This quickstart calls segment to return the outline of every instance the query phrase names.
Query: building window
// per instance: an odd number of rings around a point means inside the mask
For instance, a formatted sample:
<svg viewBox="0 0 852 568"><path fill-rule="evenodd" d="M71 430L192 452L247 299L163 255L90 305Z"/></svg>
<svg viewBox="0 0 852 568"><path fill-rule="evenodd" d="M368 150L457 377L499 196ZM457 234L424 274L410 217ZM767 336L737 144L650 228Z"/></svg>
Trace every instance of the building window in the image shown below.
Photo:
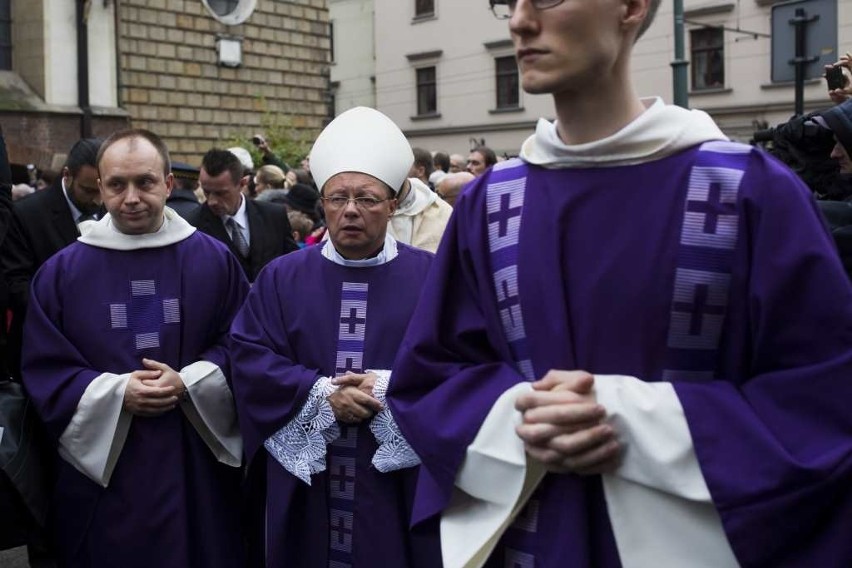
<svg viewBox="0 0 852 568"><path fill-rule="evenodd" d="M233 12L237 7L239 3L239 0L209 0L210 7L218 16L226 16Z"/></svg>
<svg viewBox="0 0 852 568"><path fill-rule="evenodd" d="M495 58L496 78L496 109L514 109L519 107L519 79L517 62L515 56L507 56Z"/></svg>
<svg viewBox="0 0 852 568"><path fill-rule="evenodd" d="M703 28L690 31L691 57L692 81L692 90L716 89L724 87L724 41L723 30L719 28Z"/></svg>
<svg viewBox="0 0 852 568"><path fill-rule="evenodd" d="M433 114L437 113L436 67L425 67L416 69L417 95L417 114L420 116Z"/></svg>
<svg viewBox="0 0 852 568"><path fill-rule="evenodd" d="M227 25L237 25L242 23L248 19L254 10L257 0L202 0L202 2L214 18L218 21Z"/></svg>
<svg viewBox="0 0 852 568"><path fill-rule="evenodd" d="M5 70L12 70L12 52L11 29L11 0L0 0L0 69Z"/></svg>
<svg viewBox="0 0 852 568"><path fill-rule="evenodd" d="M434 14L434 0L415 0L415 18L431 16L435 15Z"/></svg>

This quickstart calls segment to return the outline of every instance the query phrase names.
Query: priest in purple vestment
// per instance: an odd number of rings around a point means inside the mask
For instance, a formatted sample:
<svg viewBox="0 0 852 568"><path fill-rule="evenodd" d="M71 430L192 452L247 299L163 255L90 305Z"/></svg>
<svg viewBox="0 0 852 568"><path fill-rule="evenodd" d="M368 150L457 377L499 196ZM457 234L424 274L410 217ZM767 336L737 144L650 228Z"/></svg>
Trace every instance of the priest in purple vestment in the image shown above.
<svg viewBox="0 0 852 568"><path fill-rule="evenodd" d="M410 146L397 126L380 112L360 106L339 116L320 134L311 152L311 169L321 191L329 238L321 247L310 247L273 261L261 272L232 327L234 370L233 385L249 468L250 508L258 533L250 544L252 564L273 567L440 567L436 524L409 530L418 459L399 432L384 402L393 362L434 255L398 242L387 233L388 222L397 205L396 198L413 160Z"/></svg>
<svg viewBox="0 0 852 568"><path fill-rule="evenodd" d="M516 159L497 164L459 197L395 366L387 400L402 434L422 460L413 515L414 524L439 518L444 566L601 567L852 566L852 394L852 291L807 189L793 173L761 151L729 141L706 114L636 97L630 79L630 53L660 2L652 0L490 0L494 13L508 18L525 91L553 94L557 120L540 122Z"/></svg>
<svg viewBox="0 0 852 568"><path fill-rule="evenodd" d="M98 157L99 186L108 215L84 228L78 241L51 258L35 275L26 325L22 372L25 386L57 447L59 471L54 494L56 535L60 566L92 568L100 566L198 568L243 566L244 559L239 518L242 447L233 398L226 379L229 374L227 331L249 288L238 262L223 245L194 229L165 204L173 183L167 147L158 136L142 129L117 132L102 145Z"/></svg>

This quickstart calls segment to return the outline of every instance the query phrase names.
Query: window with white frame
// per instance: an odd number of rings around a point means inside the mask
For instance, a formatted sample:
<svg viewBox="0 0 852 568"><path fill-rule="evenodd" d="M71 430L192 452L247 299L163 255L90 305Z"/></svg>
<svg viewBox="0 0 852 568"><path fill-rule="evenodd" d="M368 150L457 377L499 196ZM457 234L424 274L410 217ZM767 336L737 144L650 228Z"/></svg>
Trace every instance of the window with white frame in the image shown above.
<svg viewBox="0 0 852 568"><path fill-rule="evenodd" d="M724 30L720 28L706 27L690 31L691 66L692 78L692 89L696 91L703 90L724 88L725 83L724 64Z"/></svg>
<svg viewBox="0 0 852 568"><path fill-rule="evenodd" d="M245 22L252 14L256 6L257 0L202 0L202 2L215 19L227 25L236 25Z"/></svg>

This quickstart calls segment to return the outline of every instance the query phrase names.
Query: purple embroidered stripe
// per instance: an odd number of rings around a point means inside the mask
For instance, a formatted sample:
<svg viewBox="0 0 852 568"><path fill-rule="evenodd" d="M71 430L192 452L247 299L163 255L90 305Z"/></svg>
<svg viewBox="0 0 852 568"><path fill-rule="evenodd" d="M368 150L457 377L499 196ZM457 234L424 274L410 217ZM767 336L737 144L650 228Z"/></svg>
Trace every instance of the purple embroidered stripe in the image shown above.
<svg viewBox="0 0 852 568"><path fill-rule="evenodd" d="M662 375L663 380L708 380L714 378L716 356L727 311L733 253L737 243L739 227L738 204L740 186L752 148L738 143L715 141L703 144L699 150L689 178L676 270L667 344L666 368Z"/></svg>
<svg viewBox="0 0 852 568"><path fill-rule="evenodd" d="M520 301L518 281L518 251L526 184L527 166L520 160L514 159L496 164L492 170L486 190L486 198L490 260L495 294L502 327L517 369L529 382L536 379L531 359ZM534 494L501 541L503 545L503 561L505 566L522 568L535 566L535 556L529 553L529 537L536 533L538 522L539 503Z"/></svg>
<svg viewBox="0 0 852 568"><path fill-rule="evenodd" d="M329 568L343 568L353 566L354 509L358 428L340 424L341 436L329 445L329 499L330 505ZM368 284L343 282L342 286L338 346L335 364L335 374L342 374L349 370L358 373L363 372L363 355L367 316Z"/></svg>
<svg viewBox="0 0 852 568"><path fill-rule="evenodd" d="M518 247L525 190L527 169L521 160L514 159L497 164L492 170L486 192L489 245L494 287L503 329L515 362L519 370L527 380L535 380L534 373L530 359L519 295L517 271Z"/></svg>

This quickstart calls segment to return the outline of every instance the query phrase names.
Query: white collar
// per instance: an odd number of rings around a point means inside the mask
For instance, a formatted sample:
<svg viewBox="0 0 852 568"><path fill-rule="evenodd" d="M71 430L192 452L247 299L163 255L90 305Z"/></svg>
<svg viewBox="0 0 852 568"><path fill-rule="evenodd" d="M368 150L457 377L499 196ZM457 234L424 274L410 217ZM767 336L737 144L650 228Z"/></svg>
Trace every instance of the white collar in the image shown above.
<svg viewBox="0 0 852 568"><path fill-rule="evenodd" d="M75 224L77 223L77 221L82 214L82 212L75 206L73 202L70 198L64 180L64 176L62 176L60 180L63 193L68 204Z"/></svg>
<svg viewBox="0 0 852 568"><path fill-rule="evenodd" d="M417 216L439 199L438 195L429 188L429 186L417 178L408 178L410 185L410 190L403 200L399 202L393 216Z"/></svg>
<svg viewBox="0 0 852 568"><path fill-rule="evenodd" d="M120 232L115 226L109 213L105 215L98 221L85 222L80 225L82 236L77 239L81 242L93 246L106 249L123 251L164 247L184 240L194 233L196 229L169 207L164 208L164 222L158 231L139 235L131 235Z"/></svg>
<svg viewBox="0 0 852 568"><path fill-rule="evenodd" d="M323 257L339 265L348 267L363 268L371 267L381 265L391 261L398 256L398 249L396 240L390 234L386 234L384 246L377 256L371 258L360 260L351 260L343 258L335 248L330 238L324 242L321 253Z"/></svg>
<svg viewBox="0 0 852 568"><path fill-rule="evenodd" d="M248 223L246 209L246 200L245 196L241 192L241 201L240 205L238 209L233 216L226 215L222 218L222 222L226 223L228 218L232 217L241 229L248 229Z"/></svg>
<svg viewBox="0 0 852 568"><path fill-rule="evenodd" d="M619 131L604 139L584 144L565 145L559 137L556 123L540 119L536 128L536 132L525 141L519 156L526 162L552 169L577 167L622 166L654 161L710 140L728 140L707 114L699 110L689 110L666 104L658 96L641 100L647 109L638 117Z"/></svg>

